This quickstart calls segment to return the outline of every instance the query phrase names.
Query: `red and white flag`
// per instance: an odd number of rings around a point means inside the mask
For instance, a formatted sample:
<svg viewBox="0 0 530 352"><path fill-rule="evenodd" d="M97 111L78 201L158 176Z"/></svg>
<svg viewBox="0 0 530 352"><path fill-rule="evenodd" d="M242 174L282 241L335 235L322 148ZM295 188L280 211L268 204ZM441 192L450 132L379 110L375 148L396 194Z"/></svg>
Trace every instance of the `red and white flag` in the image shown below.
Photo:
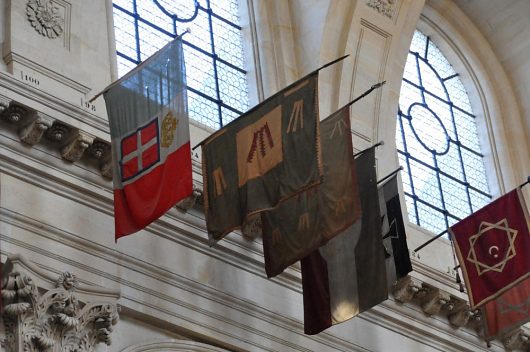
<svg viewBox="0 0 530 352"><path fill-rule="evenodd" d="M180 38L171 42L109 88L104 94L108 114L112 140L115 224L115 238L117 239L140 230L158 218L178 202L192 193L192 182L191 159L184 60L182 46Z"/></svg>

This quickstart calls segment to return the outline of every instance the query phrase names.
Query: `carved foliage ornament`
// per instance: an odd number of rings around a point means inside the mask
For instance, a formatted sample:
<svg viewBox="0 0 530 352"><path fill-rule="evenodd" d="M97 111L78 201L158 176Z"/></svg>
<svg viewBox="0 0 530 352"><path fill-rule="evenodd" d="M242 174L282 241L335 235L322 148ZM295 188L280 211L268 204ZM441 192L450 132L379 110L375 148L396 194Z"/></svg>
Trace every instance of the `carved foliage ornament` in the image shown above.
<svg viewBox="0 0 530 352"><path fill-rule="evenodd" d="M75 293L78 283L75 276L67 272L61 275L56 282L55 288L45 292L40 291L30 277L18 272L12 272L2 279L2 289L1 293L4 305L2 312L6 335L3 345L6 352L35 352L39 351L56 352L86 352L93 351L98 343L104 343L110 346L110 335L118 319L116 304L96 302L83 304L79 301Z"/></svg>
<svg viewBox="0 0 530 352"><path fill-rule="evenodd" d="M60 15L59 7L55 6L53 0L29 0L26 7L26 13L31 24L38 33L49 38L57 38L63 33L64 23L64 18Z"/></svg>
<svg viewBox="0 0 530 352"><path fill-rule="evenodd" d="M395 4L397 0L367 0L366 4L380 13L389 18L392 18L394 11Z"/></svg>

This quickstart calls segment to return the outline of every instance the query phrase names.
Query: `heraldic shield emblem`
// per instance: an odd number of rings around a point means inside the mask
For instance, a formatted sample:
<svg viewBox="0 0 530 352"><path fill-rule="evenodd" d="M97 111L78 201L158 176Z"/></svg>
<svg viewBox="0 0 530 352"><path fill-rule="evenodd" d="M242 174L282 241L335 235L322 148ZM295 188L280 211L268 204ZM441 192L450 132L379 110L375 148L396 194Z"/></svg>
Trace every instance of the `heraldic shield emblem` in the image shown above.
<svg viewBox="0 0 530 352"><path fill-rule="evenodd" d="M472 310L496 298L520 282L530 277L530 262L527 251L530 246L530 221L521 190L517 188L494 201L451 227L450 230L458 257L463 272Z"/></svg>
<svg viewBox="0 0 530 352"><path fill-rule="evenodd" d="M167 148L171 146L175 137L175 133L178 121L173 115L170 110L165 116L162 122L161 130L162 138L162 147Z"/></svg>

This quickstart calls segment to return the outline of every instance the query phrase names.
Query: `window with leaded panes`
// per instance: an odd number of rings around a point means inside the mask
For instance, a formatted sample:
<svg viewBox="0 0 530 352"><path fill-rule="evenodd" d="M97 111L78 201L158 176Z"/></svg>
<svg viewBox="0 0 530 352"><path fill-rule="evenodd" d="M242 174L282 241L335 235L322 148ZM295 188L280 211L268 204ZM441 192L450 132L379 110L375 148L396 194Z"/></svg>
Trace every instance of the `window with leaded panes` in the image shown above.
<svg viewBox="0 0 530 352"><path fill-rule="evenodd" d="M190 118L212 128L217 129L231 121L248 109L249 102L246 75L244 68L241 29L239 22L238 0L113 0L113 12L119 77L123 75L155 52L171 40L188 28L192 31L183 37L188 93L188 106Z"/></svg>
<svg viewBox="0 0 530 352"><path fill-rule="evenodd" d="M442 233L450 226L487 204L491 201L476 121L467 92L458 74L437 46L423 33L416 31L413 38L407 60L400 94L396 138L399 160L404 169L402 175L403 187L410 221L434 233Z"/></svg>

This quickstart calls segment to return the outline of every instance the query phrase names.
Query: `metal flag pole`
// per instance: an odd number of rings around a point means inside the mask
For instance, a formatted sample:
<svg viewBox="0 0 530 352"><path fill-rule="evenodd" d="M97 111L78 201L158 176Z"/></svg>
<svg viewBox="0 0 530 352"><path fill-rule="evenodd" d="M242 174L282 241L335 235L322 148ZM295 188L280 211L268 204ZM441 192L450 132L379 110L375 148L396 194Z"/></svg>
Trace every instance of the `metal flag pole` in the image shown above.
<svg viewBox="0 0 530 352"><path fill-rule="evenodd" d="M414 250L416 252L420 250L442 236L446 233L448 232L448 230L444 230L444 231L437 235L433 237L418 247ZM530 184L530 176L528 176L527 180L517 187L517 188L521 188L528 184Z"/></svg>
<svg viewBox="0 0 530 352"><path fill-rule="evenodd" d="M403 170L403 166L400 166L400 167L396 169L387 175L385 176L381 179L377 181L377 185L378 184L382 183L394 175Z"/></svg>
<svg viewBox="0 0 530 352"><path fill-rule="evenodd" d="M184 32L177 36L163 47L156 52L119 79L113 82L92 98L88 101L91 103L101 95L105 93L110 89L120 83L124 80L128 78L132 75L138 70L151 61L160 52L176 40L181 39L186 33L191 33L191 29L187 28Z"/></svg>
<svg viewBox="0 0 530 352"><path fill-rule="evenodd" d="M384 145L384 141L382 140L378 142L378 143L371 146L354 154L353 157L355 158L360 155L364 153L365 152L377 147L382 146Z"/></svg>
<svg viewBox="0 0 530 352"><path fill-rule="evenodd" d="M313 74L338 62L343 60L349 56L349 54L338 58L321 66L315 70L305 76L277 92L281 92L291 86L294 86L307 77ZM206 138L191 148L193 152L197 148L203 144L208 140L215 134L224 129L230 124L236 120L233 120L228 124L224 126L219 130ZM275 93L270 97L261 102L246 112L241 115L242 116L248 113L262 104L273 96L278 93ZM357 100L363 97L360 97L355 100ZM367 94L366 92L363 96Z"/></svg>

